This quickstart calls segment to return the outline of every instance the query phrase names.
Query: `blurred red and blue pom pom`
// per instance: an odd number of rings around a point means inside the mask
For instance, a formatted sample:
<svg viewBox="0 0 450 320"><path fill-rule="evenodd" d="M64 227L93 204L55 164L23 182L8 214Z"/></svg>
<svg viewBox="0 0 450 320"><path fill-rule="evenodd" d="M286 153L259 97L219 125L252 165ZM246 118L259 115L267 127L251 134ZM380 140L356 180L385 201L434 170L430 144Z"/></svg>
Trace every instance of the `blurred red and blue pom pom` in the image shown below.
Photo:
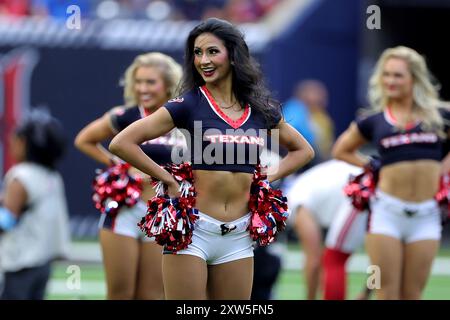
<svg viewBox="0 0 450 320"><path fill-rule="evenodd" d="M441 176L439 189L435 196L435 200L436 200L440 208L441 212L442 222L443 224L447 223L450 219L450 175L448 174L444 174L446 175Z"/></svg>
<svg viewBox="0 0 450 320"><path fill-rule="evenodd" d="M120 163L109 166L107 169L97 169L97 174L92 184L93 190L92 198L97 209L106 214L116 215L122 206L132 207L138 202L142 193L143 185L142 178L138 175L129 173L130 165L126 163Z"/></svg>
<svg viewBox="0 0 450 320"><path fill-rule="evenodd" d="M167 187L160 181L154 181L153 184L157 195L148 201L148 210L146 214L138 225L145 234L150 237L155 237L155 241L159 244L165 246L165 249L175 252L186 248L192 241L192 234L195 222L198 218L198 210L194 208L196 195L193 183L193 175L191 163L186 162L178 165L172 164L163 167L180 183L180 187L181 197L172 200L167 193Z"/></svg>
<svg viewBox="0 0 450 320"><path fill-rule="evenodd" d="M370 199L375 193L377 181L377 173L371 170L366 170L366 171L358 175L350 177L349 182L344 188L345 193L351 200L353 207L361 212L370 209Z"/></svg>
<svg viewBox="0 0 450 320"><path fill-rule="evenodd" d="M253 240L258 241L259 245L265 246L275 241L277 234L285 229L287 219L289 215L287 202L287 198L283 196L281 191L273 189L270 185L265 174L262 173L261 166L258 165L255 171L251 187L249 205L249 209L251 213L251 219L248 229Z"/></svg>

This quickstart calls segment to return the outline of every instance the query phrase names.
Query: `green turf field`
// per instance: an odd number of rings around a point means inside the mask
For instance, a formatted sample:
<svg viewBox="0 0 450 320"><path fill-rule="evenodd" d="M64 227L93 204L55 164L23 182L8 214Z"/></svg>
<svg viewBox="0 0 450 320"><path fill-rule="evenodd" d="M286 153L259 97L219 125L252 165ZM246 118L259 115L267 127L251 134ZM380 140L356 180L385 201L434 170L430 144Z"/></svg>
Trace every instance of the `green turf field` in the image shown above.
<svg viewBox="0 0 450 320"><path fill-rule="evenodd" d="M305 295L305 286L302 275L300 271L284 271L279 278L275 291L276 299L291 300L297 300L304 299ZM424 299L449 300L450 298L450 276L435 275L430 278L424 294ZM366 283L367 275L363 273L351 273L348 277L348 282L347 291L348 299L354 299L363 288Z"/></svg>
<svg viewBox="0 0 450 320"><path fill-rule="evenodd" d="M81 275L80 289L69 290L67 284L67 280L70 274L66 273L68 264L62 263L55 266L50 284L49 283L47 299L105 299L105 294L104 273L101 265L95 264L90 264L80 265ZM292 271L283 271L279 278L274 292L276 299L291 300L304 299L305 289L303 278L300 271ZM450 300L450 276L434 275L430 279L425 292L424 299L441 299ZM348 291L349 299L353 299L362 288L366 282L367 275L362 273L351 273L348 278L349 282Z"/></svg>

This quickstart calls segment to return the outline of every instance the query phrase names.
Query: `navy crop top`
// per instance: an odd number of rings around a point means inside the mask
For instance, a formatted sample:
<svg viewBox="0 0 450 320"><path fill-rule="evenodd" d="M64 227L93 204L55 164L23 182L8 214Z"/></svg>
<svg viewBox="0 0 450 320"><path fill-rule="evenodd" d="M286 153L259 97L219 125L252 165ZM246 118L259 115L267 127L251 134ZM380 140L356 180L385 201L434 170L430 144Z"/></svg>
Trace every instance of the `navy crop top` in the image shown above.
<svg viewBox="0 0 450 320"><path fill-rule="evenodd" d="M264 148L270 145L271 137L268 132L263 115L247 105L241 117L236 120L229 118L219 107L205 86L193 89L180 97L171 100L164 106L170 114L176 127L185 134L188 148L187 155L192 164L194 169L254 173L255 165L259 163L259 157ZM280 114L278 121L282 119Z"/></svg>
<svg viewBox="0 0 450 320"><path fill-rule="evenodd" d="M172 152L174 147L177 147L178 152L182 152L183 146L185 149L185 141L183 136L175 129L165 135L160 137L143 143L140 146L144 153L150 157L159 165L163 165L172 162ZM110 124L114 131L119 132L126 128L129 125L134 122L147 116L144 108L137 106L133 107L120 107L113 110L110 114Z"/></svg>
<svg viewBox="0 0 450 320"><path fill-rule="evenodd" d="M420 122L410 124L403 129L396 127L396 121L389 109L383 112L379 112L369 116L357 119L356 124L361 134L368 140L376 145L381 158L382 166L387 165L402 161L409 161L423 159L427 159L441 161L443 157L444 145L447 139L443 139L435 132L426 132L422 130ZM446 109L440 109L440 113L444 121L444 126L443 131L447 134L450 128L450 111Z"/></svg>

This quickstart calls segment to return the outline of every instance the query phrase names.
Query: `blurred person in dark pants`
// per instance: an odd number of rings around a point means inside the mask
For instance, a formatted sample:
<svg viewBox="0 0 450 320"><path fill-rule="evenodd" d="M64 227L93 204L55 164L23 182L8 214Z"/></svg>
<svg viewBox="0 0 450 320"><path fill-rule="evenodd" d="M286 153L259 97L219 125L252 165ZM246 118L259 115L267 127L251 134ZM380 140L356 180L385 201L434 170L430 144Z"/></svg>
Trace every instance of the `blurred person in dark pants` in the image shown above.
<svg viewBox="0 0 450 320"><path fill-rule="evenodd" d="M68 213L63 181L55 166L62 155L65 148L62 125L43 110L34 110L28 117L16 130L12 138L13 154L17 164L10 168L5 176L0 209L0 268L4 273L4 287L1 298L6 300L27 299L40 300L44 299L46 286L51 273L51 263L56 259L66 257L70 240Z"/></svg>
<svg viewBox="0 0 450 320"><path fill-rule="evenodd" d="M265 247L257 246L254 251L254 274L252 291L251 296L251 300L268 300L273 299L273 288L276 282L281 271L281 260L279 256L271 252L270 247Z"/></svg>

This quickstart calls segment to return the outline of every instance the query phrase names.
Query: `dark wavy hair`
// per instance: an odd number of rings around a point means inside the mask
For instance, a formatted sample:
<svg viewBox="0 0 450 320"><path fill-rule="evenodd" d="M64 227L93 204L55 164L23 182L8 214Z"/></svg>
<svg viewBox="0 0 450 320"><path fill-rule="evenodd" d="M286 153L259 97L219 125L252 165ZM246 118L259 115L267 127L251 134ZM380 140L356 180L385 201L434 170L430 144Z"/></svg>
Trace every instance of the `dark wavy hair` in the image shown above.
<svg viewBox="0 0 450 320"><path fill-rule="evenodd" d="M51 169L55 169L56 162L62 157L66 149L67 144L67 140L64 134L63 126L61 124L56 118L52 117L47 110L40 108L36 108L31 110L22 123L16 128L15 133L18 137L24 138L26 142L26 161L37 163Z"/></svg>
<svg viewBox="0 0 450 320"><path fill-rule="evenodd" d="M233 64L231 65L232 73L232 91L239 102L243 105L249 104L263 115L268 129L274 128L281 117L281 112L280 103L271 97L271 93L265 85L259 65L250 54L248 47L241 32L229 22L215 18L210 18L195 27L189 34L186 43L183 70L183 76L181 84L181 93L184 93L206 83L196 69L194 63L194 44L197 37L204 33L210 33L222 40L228 52L229 58Z"/></svg>

